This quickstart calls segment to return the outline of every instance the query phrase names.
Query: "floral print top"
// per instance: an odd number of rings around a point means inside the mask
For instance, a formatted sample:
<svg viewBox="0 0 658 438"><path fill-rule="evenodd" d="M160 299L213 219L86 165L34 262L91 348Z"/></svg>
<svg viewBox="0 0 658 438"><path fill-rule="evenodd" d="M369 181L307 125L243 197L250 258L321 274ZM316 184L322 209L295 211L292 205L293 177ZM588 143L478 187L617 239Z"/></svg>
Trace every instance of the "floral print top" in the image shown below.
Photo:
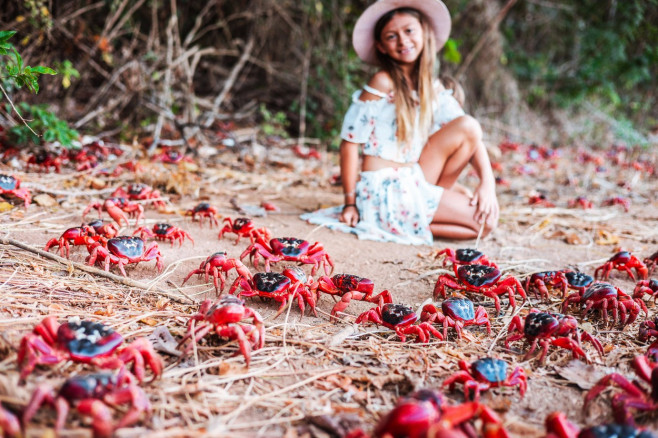
<svg viewBox="0 0 658 438"><path fill-rule="evenodd" d="M353 143L364 144L363 154L381 157L387 160L403 163L417 162L423 149L428 136L414 130L415 134L409 147L403 147L398 144L396 136L397 129L395 107L392 93L387 95L366 85L365 90L380 97L380 99L365 101L359 100L362 90L357 90L352 96L352 102L344 118L341 133L341 138ZM452 94L452 90L446 90L439 93L433 104L433 123L429 135L439 130L445 123L465 114L463 110ZM418 123L418 114L415 122Z"/></svg>

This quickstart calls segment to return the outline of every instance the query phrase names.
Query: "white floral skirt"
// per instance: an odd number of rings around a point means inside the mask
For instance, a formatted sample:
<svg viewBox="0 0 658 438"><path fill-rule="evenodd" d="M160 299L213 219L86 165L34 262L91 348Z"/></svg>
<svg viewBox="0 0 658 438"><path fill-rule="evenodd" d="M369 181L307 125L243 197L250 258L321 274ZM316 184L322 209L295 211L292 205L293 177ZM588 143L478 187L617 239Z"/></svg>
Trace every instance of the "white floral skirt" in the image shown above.
<svg viewBox="0 0 658 438"><path fill-rule="evenodd" d="M433 237L429 227L442 195L444 188L430 184L426 180L420 167L417 163L414 167L389 168L362 172L356 186L356 202L360 215L360 222L353 228L339 221L342 206L332 207L301 215L302 219L312 224L322 225L328 228L354 234L360 239L392 242L417 245L432 245Z"/></svg>

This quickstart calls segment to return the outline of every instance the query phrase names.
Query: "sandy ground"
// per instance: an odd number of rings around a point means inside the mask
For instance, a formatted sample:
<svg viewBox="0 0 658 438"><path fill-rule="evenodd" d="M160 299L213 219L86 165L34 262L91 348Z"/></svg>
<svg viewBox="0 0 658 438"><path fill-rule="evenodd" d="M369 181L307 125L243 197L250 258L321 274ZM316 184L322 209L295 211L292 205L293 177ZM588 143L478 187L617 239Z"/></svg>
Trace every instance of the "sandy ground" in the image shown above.
<svg viewBox="0 0 658 438"><path fill-rule="evenodd" d="M439 249L474 247L475 241L459 242L437 241L431 246L412 246L368 241L308 224L299 219L299 213L342 202L339 188L325 183L335 168L330 164L302 164L285 167L271 166L271 162L248 172L221 166L204 173L192 184L201 196L170 194L169 213L146 209L146 225L165 221L188 231L194 240L181 246L159 243L165 270L156 285L174 293L180 292L197 301L215 296L213 287L195 275L181 288L183 278L213 252L226 251L230 257L238 258L250 242L244 239L236 246L232 233L218 240L218 228L195 222L181 214L203 199L217 206L219 219L243 216L232 207L236 203L249 210L264 200L277 204L281 211L252 217L257 227L267 227L275 237L295 237L322 244L335 263L335 273L349 273L373 279L377 291L388 289L396 302L417 307L429 298L439 275L447 272L433 256ZM512 170L526 159L522 154L502 156L509 185L500 185L501 220L499 228L479 242L479 249L499 264L503 271L522 279L533 272L571 268L591 274L619 248L628 249L643 259L657 250L655 178L620 168L598 175L589 164L576 165L574 150L553 168L544 162L532 163L539 173L528 176ZM569 353L553 347L543 367L531 359L520 363L526 345L517 343L513 352L505 349L501 339L512 315L503 298L504 313L496 317L491 299L480 299L492 318L492 336L481 329L470 329L463 341L434 342L427 346L409 345L410 360L420 353L428 364L423 373L402 363L387 363L388 373L405 376L402 381L393 379L378 388L355 372L347 373L355 387L382 402L348 399L343 394L316 387L314 406L298 407L305 419L246 429L246 436L333 436L309 419L320 414L339 419L348 414L358 417L357 424L368 430L399 396L419 387L439 388L441 380L457 370L457 359L471 360L488 355L504 358L513 366L523 366L529 378L528 391L524 399L513 389L487 391L481 400L497 410L514 436L541 436L546 414L561 409L578 425L592 425L611 420L606 393L586 413L581 409L585 390L613 368L630 375L630 358L645 351L646 345L636 340L639 321L623 329L603 326L596 317L581 322L581 326L602 340L606 354L602 361L587 344L586 349L595 361L591 364L572 359ZM395 342L395 336L373 326L353 327L354 316L373 307L370 303L352 302L340 322L330 325L328 316L335 302L331 297L323 297L318 304L318 318L307 313L301 320L297 306L273 320L278 304L249 298L248 304L264 316L269 336L278 336L285 322L290 339L306 339L326 346L343 337L368 342L372 349L380 338ZM47 208L32 204L26 211L14 210L0 215L1 234L39 248L50 238L81 222L81 211L92 196L57 196L52 189L50 195L60 201L59 205ZM628 213L620 206L601 206L603 200L619 192L617 180L632 182L632 188L622 193L632 201ZM188 428L177 425L180 435L197 435L201 429L213 435L224 436L223 429L212 429L213 420L187 421ZM63 177L25 174L26 186L64 187L67 180ZM152 261L128 268L129 278L147 282L157 275ZM11 315L34 318L44 314L44 307L29 307L20 311L5 311L0 329L11 326ZM531 295L521 314L533 307L559 312L561 299L557 293L549 304L541 303ZM528 206L528 196L541 189L558 207L548 208ZM0 260L5 265L0 281L7 281L12 274L10 246L3 245ZM567 200L586 194L596 205L591 209L567 208ZM630 293L635 284L627 275L614 272L610 282ZM18 324L5 339L12 343L30 327ZM639 416L641 424L658 431L656 416ZM73 249L71 260L83 263L88 252L82 248ZM380 374L386 355L381 351L372 367ZM460 391L447 394L454 403L464 401ZM254 363L265 360L268 353L253 352ZM10 349L5 349L5 367L15 358ZM105 307L103 301L90 305L89 314ZM162 430L162 423L146 424L145 428ZM173 359L165 355L170 370L176 367ZM284 401L273 399L273 407L287 405ZM144 430L122 431L127 437ZM655 316L655 306L648 302L651 317ZM320 328L312 337L306 336L313 327ZM132 233L133 227L122 229L123 235ZM321 370L328 365L307 365ZM296 359L305 361L306 350ZM230 272L229 283L236 276ZM473 184L469 176L464 183Z"/></svg>

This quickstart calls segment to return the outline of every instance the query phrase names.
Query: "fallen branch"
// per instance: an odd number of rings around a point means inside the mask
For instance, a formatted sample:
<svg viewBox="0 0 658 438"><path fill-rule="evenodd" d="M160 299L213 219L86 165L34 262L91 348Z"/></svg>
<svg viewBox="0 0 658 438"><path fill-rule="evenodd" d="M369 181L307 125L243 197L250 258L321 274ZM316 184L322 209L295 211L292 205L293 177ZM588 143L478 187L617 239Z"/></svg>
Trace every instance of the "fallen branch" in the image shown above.
<svg viewBox="0 0 658 438"><path fill-rule="evenodd" d="M189 304L182 297L174 295L166 291L159 288L154 288L141 282L113 274L97 268L79 263L73 262L69 260L51 253L35 248L11 238L0 237L0 244L7 245L11 245L57 262L63 265L67 265L79 270L99 276L107 278L115 282L131 287L142 289L149 293L160 296L164 296L171 300L180 304ZM196 304L193 300L192 304Z"/></svg>

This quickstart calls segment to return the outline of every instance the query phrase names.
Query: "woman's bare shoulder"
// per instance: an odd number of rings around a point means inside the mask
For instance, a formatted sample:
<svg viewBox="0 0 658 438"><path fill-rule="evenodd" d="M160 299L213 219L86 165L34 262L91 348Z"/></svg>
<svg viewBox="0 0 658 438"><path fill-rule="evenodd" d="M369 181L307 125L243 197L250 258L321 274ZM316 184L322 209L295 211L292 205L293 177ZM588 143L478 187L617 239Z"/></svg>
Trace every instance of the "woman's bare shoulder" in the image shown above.
<svg viewBox="0 0 658 438"><path fill-rule="evenodd" d="M375 91L371 92L366 89L361 93L360 100L378 100L382 98L382 95L387 95L393 91L393 80L387 72L383 71L379 71L372 76L367 85L371 89ZM375 92L380 92L377 94L373 94Z"/></svg>

